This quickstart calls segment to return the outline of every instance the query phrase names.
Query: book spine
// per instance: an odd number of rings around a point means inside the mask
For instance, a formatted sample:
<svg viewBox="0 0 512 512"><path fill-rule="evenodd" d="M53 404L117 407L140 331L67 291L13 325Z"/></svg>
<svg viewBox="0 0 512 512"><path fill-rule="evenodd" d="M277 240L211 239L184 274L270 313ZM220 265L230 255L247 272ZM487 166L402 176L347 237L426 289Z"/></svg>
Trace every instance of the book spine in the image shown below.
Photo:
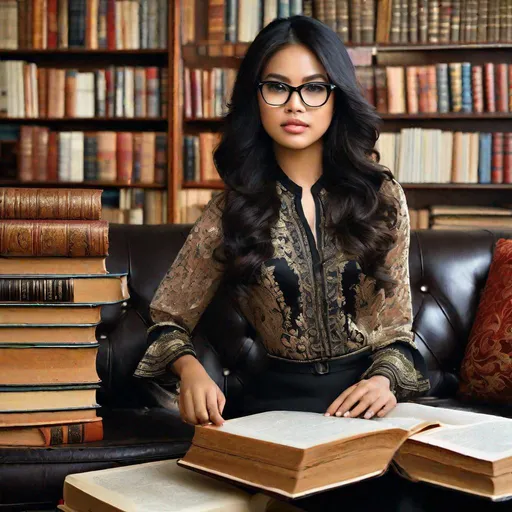
<svg viewBox="0 0 512 512"><path fill-rule="evenodd" d="M503 184L512 184L512 132L507 132L504 137L504 152L503 175Z"/></svg>
<svg viewBox="0 0 512 512"><path fill-rule="evenodd" d="M46 188L24 189L5 187L0 189L0 219L28 219L99 220L101 213L101 190L45 189Z"/></svg>
<svg viewBox="0 0 512 512"><path fill-rule="evenodd" d="M74 424L53 426L49 427L41 427L40 430L43 436L45 442L44 446L51 446L65 444L76 444L88 442L101 441L103 438L103 421L95 421L93 422L80 423Z"/></svg>
<svg viewBox="0 0 512 512"><path fill-rule="evenodd" d="M0 223L0 255L15 257L49 257L56 256L79 257L108 256L108 223L104 221L57 221L6 220Z"/></svg>
<svg viewBox="0 0 512 512"><path fill-rule="evenodd" d="M491 179L491 183L496 184L501 184L503 181L503 163L504 140L504 136L503 132L496 132L492 134L492 158Z"/></svg>
<svg viewBox="0 0 512 512"><path fill-rule="evenodd" d="M35 302L43 302L47 303L54 302L73 302L74 298L74 285L73 278L66 278L62 279L52 278L47 279L15 278L0 278L0 301Z"/></svg>

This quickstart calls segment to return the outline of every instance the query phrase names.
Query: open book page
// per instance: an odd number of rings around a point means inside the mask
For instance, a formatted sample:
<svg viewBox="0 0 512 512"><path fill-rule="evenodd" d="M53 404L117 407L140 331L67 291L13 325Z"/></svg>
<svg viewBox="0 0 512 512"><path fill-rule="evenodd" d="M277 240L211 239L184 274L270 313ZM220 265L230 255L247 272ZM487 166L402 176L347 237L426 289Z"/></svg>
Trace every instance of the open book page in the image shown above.
<svg viewBox="0 0 512 512"><path fill-rule="evenodd" d="M384 419L389 420L393 420L396 418L413 418L419 420L432 421L436 421L444 425L468 425L487 422L493 422L502 418L497 416L445 408L435 407L412 403L399 403L391 412L386 415Z"/></svg>
<svg viewBox="0 0 512 512"><path fill-rule="evenodd" d="M304 449L330 442L363 434L397 428L408 430L415 425L424 421L410 418L395 423L352 418L327 417L319 413L292 411L270 411L226 421L222 427L212 427L227 433L297 448Z"/></svg>
<svg viewBox="0 0 512 512"><path fill-rule="evenodd" d="M177 511L190 512L212 511L251 512L250 495L232 486L179 467L174 459L119 468L103 470L68 476L66 480L71 484L124 511L137 512L173 512Z"/></svg>
<svg viewBox="0 0 512 512"><path fill-rule="evenodd" d="M512 420L502 418L495 421L449 428L444 428L431 430L412 436L411 439L450 450L465 455L487 461L495 461L506 458L512 457Z"/></svg>

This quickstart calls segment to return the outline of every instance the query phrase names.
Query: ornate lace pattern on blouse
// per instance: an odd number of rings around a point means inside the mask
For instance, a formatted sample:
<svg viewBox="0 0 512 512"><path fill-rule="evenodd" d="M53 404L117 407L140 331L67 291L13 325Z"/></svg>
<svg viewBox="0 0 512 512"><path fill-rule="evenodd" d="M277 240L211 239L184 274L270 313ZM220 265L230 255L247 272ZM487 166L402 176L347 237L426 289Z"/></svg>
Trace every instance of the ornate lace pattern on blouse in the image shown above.
<svg viewBox="0 0 512 512"><path fill-rule="evenodd" d="M328 195L320 179L311 189L316 209L316 241L302 209L301 189L282 172L276 184L281 203L279 218L272 230L274 255L262 265L260 276L248 299L240 304L243 313L261 337L269 356L299 362L310 362L341 358L359 351L367 351L373 362L361 378L382 375L390 378L392 389L400 400L428 391L428 381L417 368L417 362L421 359L414 342L408 259L410 228L404 191L396 181L384 181L380 192L394 198L397 208L396 243L386 257L385 270L397 283L392 293L385 296L384 289L376 292L374 279L364 274L359 265L345 254L336 239L325 228L325 214ZM194 226L179 254L159 285L150 307L151 316L155 324L148 331L148 348L135 373L139 377L159 377L169 373L173 361L185 354L195 355L191 334L219 286L223 272L222 266L213 259L212 252L222 241L221 219L223 198L222 194L212 200Z"/></svg>

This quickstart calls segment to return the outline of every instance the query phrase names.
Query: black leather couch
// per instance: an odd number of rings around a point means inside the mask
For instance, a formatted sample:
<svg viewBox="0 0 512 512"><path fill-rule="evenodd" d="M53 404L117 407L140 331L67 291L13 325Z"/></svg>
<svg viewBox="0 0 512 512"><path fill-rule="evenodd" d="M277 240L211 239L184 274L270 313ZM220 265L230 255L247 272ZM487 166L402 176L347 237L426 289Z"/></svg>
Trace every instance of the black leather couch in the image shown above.
<svg viewBox="0 0 512 512"><path fill-rule="evenodd" d="M166 391L156 386L146 386L131 376L146 347L145 333L149 323L148 307L157 286L182 245L190 226L155 226L110 225L110 254L106 263L110 272L128 272L131 298L124 304L104 307L97 335L101 345L97 365L103 384L98 397L104 419L105 437L101 443L38 449L0 447L0 510L24 510L51 508L62 495L62 483L67 474L183 456L194 430L181 422ZM475 232L449 232L429 231L413 232L411 240L410 265L416 339L429 367L432 386L431 395L422 401L432 405L459 407L512 417L512 408L459 403L454 397L457 385L457 375L481 291L486 279L495 242L498 237L512 238L512 232L499 233L483 230ZM264 351L244 320L220 293L203 316L195 332L198 355L210 374L226 393L228 403L226 415L236 414L236 405L246 375L257 370ZM307 510L383 510L398 511L461 510L468 506L481 510L512 510L512 502L496 504L477 498L423 484L413 484L391 473L382 477L300 500L296 504Z"/></svg>

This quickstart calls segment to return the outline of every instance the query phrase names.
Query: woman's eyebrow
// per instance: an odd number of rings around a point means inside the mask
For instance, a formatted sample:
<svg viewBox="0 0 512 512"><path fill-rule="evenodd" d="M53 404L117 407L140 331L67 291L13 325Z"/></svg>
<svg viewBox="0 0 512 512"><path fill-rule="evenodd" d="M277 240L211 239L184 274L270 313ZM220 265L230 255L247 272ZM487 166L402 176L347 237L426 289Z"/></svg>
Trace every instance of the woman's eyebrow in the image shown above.
<svg viewBox="0 0 512 512"><path fill-rule="evenodd" d="M283 75L276 73L269 73L265 78L265 80L270 78L274 78L280 80L284 82L288 82L289 78ZM323 80L327 81L327 79L325 75L321 73L317 73L317 74L310 75L303 78L303 82L305 82L319 78L323 79Z"/></svg>

